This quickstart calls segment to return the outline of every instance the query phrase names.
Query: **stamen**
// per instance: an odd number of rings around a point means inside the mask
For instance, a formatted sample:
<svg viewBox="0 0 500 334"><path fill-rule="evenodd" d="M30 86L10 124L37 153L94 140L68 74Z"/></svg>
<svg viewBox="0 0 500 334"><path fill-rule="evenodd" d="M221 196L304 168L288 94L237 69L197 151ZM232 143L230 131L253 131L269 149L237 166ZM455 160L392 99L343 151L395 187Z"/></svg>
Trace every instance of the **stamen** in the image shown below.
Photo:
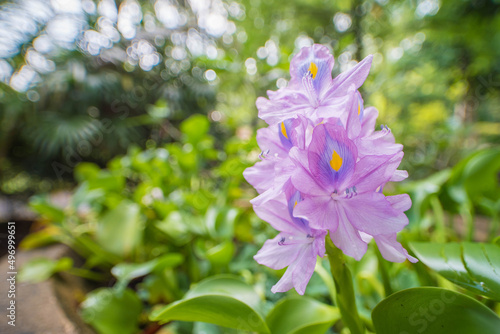
<svg viewBox="0 0 500 334"><path fill-rule="evenodd" d="M381 124L381 126L380 126L382 131L389 131L389 132L391 131L389 127L387 125Z"/></svg>
<svg viewBox="0 0 500 334"><path fill-rule="evenodd" d="M347 198L349 199L353 197L353 196L357 196L357 194L356 187L354 186L350 188L346 188L344 194L345 192L345 198Z"/></svg>
<svg viewBox="0 0 500 334"><path fill-rule="evenodd" d="M292 245L305 244L313 242L314 238L312 235L308 234L307 235L305 238L294 238L293 236L287 237L289 238L282 237L278 243L278 245L282 246L287 245Z"/></svg>
<svg viewBox="0 0 500 334"><path fill-rule="evenodd" d="M270 149L269 149L265 151L263 151L261 152L258 157L259 157L259 159L263 160L267 158L268 154L270 153Z"/></svg>
<svg viewBox="0 0 500 334"><path fill-rule="evenodd" d="M387 135L392 132L391 131L390 128L386 125L381 125L381 131L375 131L371 138L373 139L377 139L383 137Z"/></svg>

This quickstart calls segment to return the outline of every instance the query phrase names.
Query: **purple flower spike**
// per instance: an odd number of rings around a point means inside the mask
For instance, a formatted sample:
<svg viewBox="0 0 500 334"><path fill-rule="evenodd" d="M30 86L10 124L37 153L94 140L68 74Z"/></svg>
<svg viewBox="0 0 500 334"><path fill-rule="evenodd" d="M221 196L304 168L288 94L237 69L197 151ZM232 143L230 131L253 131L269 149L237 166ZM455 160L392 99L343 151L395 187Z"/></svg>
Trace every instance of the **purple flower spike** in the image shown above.
<svg viewBox="0 0 500 334"><path fill-rule="evenodd" d="M256 261L275 269L288 267L284 275L272 289L273 292L284 292L294 287L299 294L304 294L306 286L313 273L317 257L325 254L324 238L328 232L334 244L346 254L359 261L365 253L369 242L374 239L383 257L392 262L415 261L397 240L397 235L409 222L404 212L412 206L408 195L385 196L382 191L387 182L398 182L408 177L408 173L397 169L403 157L403 145L397 144L390 129L386 124L376 129L377 110L372 107L366 107L358 88L363 84L370 70L372 56L368 56L358 64L335 78L330 75L335 61L325 46L315 45L303 49L292 60L290 67L291 79L288 86L275 92L268 91L269 99L259 97L256 103L260 117L270 126L257 132L257 140L262 153L261 160L244 172L245 179L257 189L259 195L251 201L258 216L280 232L275 238L268 240L254 257Z"/></svg>

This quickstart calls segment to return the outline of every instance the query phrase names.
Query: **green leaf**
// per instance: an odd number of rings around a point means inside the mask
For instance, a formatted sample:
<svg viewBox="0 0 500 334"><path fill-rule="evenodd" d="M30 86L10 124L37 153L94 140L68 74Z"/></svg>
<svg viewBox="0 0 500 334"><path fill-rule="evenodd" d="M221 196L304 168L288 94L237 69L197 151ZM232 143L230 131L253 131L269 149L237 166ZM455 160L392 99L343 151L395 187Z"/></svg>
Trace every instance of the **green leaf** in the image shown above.
<svg viewBox="0 0 500 334"><path fill-rule="evenodd" d="M110 288L100 288L89 293L84 301L81 305L81 315L84 321L91 325L96 329L98 333L107 334L132 334L139 332L138 323L138 319L142 309L142 303L132 289L128 289L121 291Z"/></svg>
<svg viewBox="0 0 500 334"><path fill-rule="evenodd" d="M321 303L313 299L305 297L292 297L280 300L267 316L266 321L271 333L288 334L294 333L295 334L301 333L306 334L324 334L334 323L340 319L340 314L337 308Z"/></svg>
<svg viewBox="0 0 500 334"><path fill-rule="evenodd" d="M122 262L122 258L107 250L92 239L90 236L82 234L78 236L73 239L70 245L84 254L88 261L93 262L92 266L100 264L114 264Z"/></svg>
<svg viewBox="0 0 500 334"><path fill-rule="evenodd" d="M121 263L115 266L111 270L112 274L120 281L129 282L129 281L139 277L144 276L155 270L159 269L163 269L167 267L174 267L178 265L183 262L183 255L176 253L172 253L159 257L147 262L141 263Z"/></svg>
<svg viewBox="0 0 500 334"><path fill-rule="evenodd" d="M420 260L429 267L454 283L471 291L495 300L500 301L500 247L494 244L476 243L468 243L470 242L440 244L420 242L414 242L409 245Z"/></svg>
<svg viewBox="0 0 500 334"><path fill-rule="evenodd" d="M187 243L191 237L189 233L189 229L185 222L185 218L181 212L177 211L171 211L168 215L163 221L156 222L155 225L158 229L170 237L171 237L174 243L178 245Z"/></svg>
<svg viewBox="0 0 500 334"><path fill-rule="evenodd" d="M99 221L97 230L96 232L97 240L104 249L114 254L124 257L131 253L132 251L138 244L141 239L142 233L142 224L139 205L130 201L124 200L115 208L106 213Z"/></svg>
<svg viewBox="0 0 500 334"><path fill-rule="evenodd" d="M373 310L372 317L376 333L383 334L411 334L415 333L438 334L447 333L460 334L483 333L498 333L500 326L500 318L491 310L477 301L465 295L446 289L431 287L421 287L403 290L392 295L380 302Z"/></svg>
<svg viewBox="0 0 500 334"><path fill-rule="evenodd" d="M412 208L407 212L410 222L420 222L429 208L430 200L434 194L438 194L443 185L450 177L451 171L447 169L433 174L430 176L424 179L407 183L402 186L402 191L409 193L412 199Z"/></svg>
<svg viewBox="0 0 500 334"><path fill-rule="evenodd" d="M54 274L61 271L69 270L73 265L73 259L66 257L61 258L57 260L46 258L41 257L39 258L35 258L24 264L21 269L18 276L19 280L23 282L30 282L34 283L43 281L49 278Z"/></svg>
<svg viewBox="0 0 500 334"><path fill-rule="evenodd" d="M47 196L38 195L31 197L29 205L32 209L41 216L46 218L53 222L60 223L64 220L65 216L64 211L60 208L52 204L49 200Z"/></svg>
<svg viewBox="0 0 500 334"><path fill-rule="evenodd" d="M199 115L194 115L183 121L180 127L181 131L185 136L186 141L190 143L196 143L200 141L208 132L210 124L206 116L197 114Z"/></svg>
<svg viewBox="0 0 500 334"><path fill-rule="evenodd" d="M27 236L23 238L19 245L20 248L27 250L49 245L54 243L60 241L62 233L57 226L51 224L39 231L28 234Z"/></svg>
<svg viewBox="0 0 500 334"><path fill-rule="evenodd" d="M86 205L91 206L95 203L100 203L104 201L106 197L104 189L96 188L98 189L89 190L89 184L87 181L83 181L75 190L71 199L72 206L77 209L82 205Z"/></svg>
<svg viewBox="0 0 500 334"><path fill-rule="evenodd" d="M74 174L75 179L79 182L82 182L86 180L93 179L97 177L101 169L100 170L99 166L94 163L86 162L81 162L75 167Z"/></svg>
<svg viewBox="0 0 500 334"><path fill-rule="evenodd" d="M496 148L478 150L456 165L453 170L450 180L450 195L461 204L460 198L455 198L454 191L462 187L470 199L474 201L485 195L493 199L499 199L498 184L498 172L500 168L500 150Z"/></svg>
<svg viewBox="0 0 500 334"><path fill-rule="evenodd" d="M217 246L211 248L206 251L206 257L212 264L217 265L224 265L228 264L231 260L233 256L234 252L234 246L233 242L229 241L225 241L220 244L216 245Z"/></svg>
<svg viewBox="0 0 500 334"><path fill-rule="evenodd" d="M264 333L269 333L269 330L260 312L261 300L251 286L243 282L238 277L224 275L207 278L196 285L186 294L184 298L152 313L150 317L151 321L157 321L164 323L174 320L185 321L196 321L212 323L220 326Z"/></svg>

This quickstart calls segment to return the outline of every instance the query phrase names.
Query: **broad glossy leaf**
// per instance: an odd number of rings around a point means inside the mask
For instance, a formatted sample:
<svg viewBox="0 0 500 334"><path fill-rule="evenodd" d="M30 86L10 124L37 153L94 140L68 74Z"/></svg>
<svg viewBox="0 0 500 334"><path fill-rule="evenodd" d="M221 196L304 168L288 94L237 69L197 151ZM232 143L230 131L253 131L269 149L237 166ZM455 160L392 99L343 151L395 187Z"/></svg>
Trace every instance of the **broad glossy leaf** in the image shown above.
<svg viewBox="0 0 500 334"><path fill-rule="evenodd" d="M474 292L496 300L500 302L500 247L494 244L476 243L452 243L442 244L413 242L410 246L420 260L429 267L454 283Z"/></svg>
<svg viewBox="0 0 500 334"><path fill-rule="evenodd" d="M130 201L124 200L115 208L106 213L99 221L96 233L97 239L100 245L106 250L114 254L124 257L131 253L131 252L137 245L140 240L142 233L142 221L141 221L139 205Z"/></svg>
<svg viewBox="0 0 500 334"><path fill-rule="evenodd" d="M84 321L90 324L96 329L98 333L105 334L132 334L138 332L138 320L139 316L142 311L142 303L132 289L126 289L121 291L111 288L100 288L89 293L84 301L81 305L81 315Z"/></svg>
<svg viewBox="0 0 500 334"><path fill-rule="evenodd" d="M324 334L336 321L340 319L340 314L337 308L327 305L306 297L292 297L280 300L267 316L266 321L271 333L282 334L296 334L300 333L309 334Z"/></svg>
<svg viewBox="0 0 500 334"><path fill-rule="evenodd" d="M157 321L164 323L174 320L185 321L196 321L212 323L220 326L264 333L268 333L269 330L260 312L261 300L251 286L245 283L238 278L233 276L222 275L209 278L202 281L196 285L187 293L183 299L173 303L161 309L153 311L150 317L151 321Z"/></svg>
<svg viewBox="0 0 500 334"><path fill-rule="evenodd" d="M67 257L63 257L57 260L41 257L39 258L35 258L24 264L21 269L18 276L19 280L25 282L30 282L34 283L43 281L47 279L57 272L68 270L73 266L73 260Z"/></svg>
<svg viewBox="0 0 500 334"><path fill-rule="evenodd" d="M420 287L399 291L380 302L373 310L372 317L376 333L383 334L411 334L415 333L436 334L450 333L457 334L486 333L500 333L500 318L491 310L471 297L446 289L431 287Z"/></svg>

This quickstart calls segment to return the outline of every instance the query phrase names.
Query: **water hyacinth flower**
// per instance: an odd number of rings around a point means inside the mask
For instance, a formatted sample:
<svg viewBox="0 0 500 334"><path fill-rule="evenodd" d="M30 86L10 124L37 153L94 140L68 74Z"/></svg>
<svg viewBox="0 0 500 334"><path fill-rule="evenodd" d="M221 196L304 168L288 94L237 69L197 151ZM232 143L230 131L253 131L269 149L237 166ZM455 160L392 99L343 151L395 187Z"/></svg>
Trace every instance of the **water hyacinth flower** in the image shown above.
<svg viewBox="0 0 500 334"><path fill-rule="evenodd" d="M403 156L402 152L391 155L373 156L366 156L358 160L356 145L347 136L346 130L339 125L321 124L316 127L312 136L312 140L308 150L293 149L289 154L297 166L291 179L294 186L305 195L306 199L297 205L293 211L294 216L310 220L311 227L329 230L333 243L348 255L358 260L363 256L367 248L366 242L362 240L359 231L363 232L369 235L386 234L398 232L409 222L404 213L394 209L389 201L377 189L385 184L393 175ZM397 195L404 196L406 201L410 201L409 195Z"/></svg>
<svg viewBox="0 0 500 334"><path fill-rule="evenodd" d="M356 66L334 78L330 75L335 61L327 48L319 44L302 49L293 59L290 66L291 79L288 86L275 92L268 92L269 99L259 98L256 103L259 110L259 116L270 125L266 128L258 130L257 141L262 151L261 160L244 172L245 179L260 193L251 202L257 215L280 232L275 238L268 240L254 258L258 262L275 269L288 268L279 282L272 288L272 292L285 292L293 287L302 295L314 269L317 256L324 257L325 249L324 237L328 234L334 244L347 255L360 260L366 252L368 243L374 239L383 257L392 262L415 261L397 240L397 235L409 222L404 212L412 206L408 194L385 196L382 191L387 182L404 180L409 174L397 169L403 157L403 145L397 144L391 130L383 124L378 132L375 127L378 111L372 107L365 108L363 100L358 90L368 75L372 57L368 56Z"/></svg>
<svg viewBox="0 0 500 334"><path fill-rule="evenodd" d="M271 290L273 293L289 291L293 286L299 294L304 294L307 284L313 273L318 256L323 257L325 253L325 239L326 231L311 228L306 220L294 217L292 213L295 206L303 200L302 196L288 181L284 194L277 200L272 200L261 206L255 206L255 212L260 218L270 223L274 228L280 232L275 238L268 240L254 258L259 263L274 269L281 269L288 267L285 273L280 280Z"/></svg>
<svg viewBox="0 0 500 334"><path fill-rule="evenodd" d="M287 87L282 88L275 92L268 91L269 100L259 96L256 103L259 113L259 117L272 126L300 114L314 120L319 118L340 116L348 103L347 96L352 84L357 90L366 79L373 59L371 55L351 69L333 79L331 74L334 64L334 58L325 46L316 44L310 47L303 48L292 60L290 66L291 79Z"/></svg>
<svg viewBox="0 0 500 334"><path fill-rule="evenodd" d="M257 141L262 150L261 157L262 160L256 163L253 167L247 168L244 172L244 176L249 183L258 191L260 195L251 201L253 204L258 205L275 198L283 192L284 186L290 178L295 166L289 158L289 152L292 147L305 148L306 134L310 126L310 122L306 117L299 116L293 119L288 119L276 125L267 128L259 129L257 135Z"/></svg>

